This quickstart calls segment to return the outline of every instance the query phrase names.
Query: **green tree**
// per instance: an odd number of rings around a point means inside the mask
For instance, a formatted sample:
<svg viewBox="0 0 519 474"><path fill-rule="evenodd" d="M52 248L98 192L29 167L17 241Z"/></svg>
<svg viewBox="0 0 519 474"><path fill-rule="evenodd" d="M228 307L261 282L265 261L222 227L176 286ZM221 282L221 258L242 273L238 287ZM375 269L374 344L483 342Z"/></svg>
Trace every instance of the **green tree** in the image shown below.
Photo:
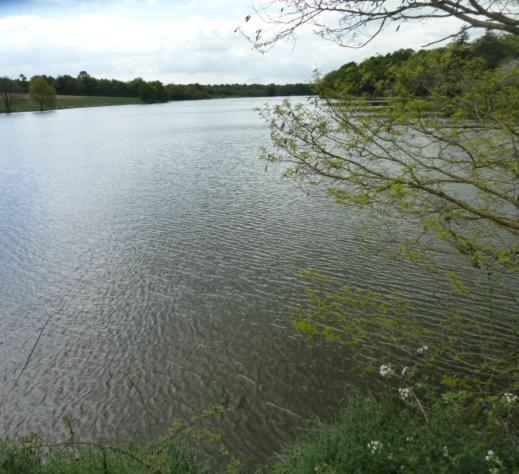
<svg viewBox="0 0 519 474"><path fill-rule="evenodd" d="M34 76L31 80L29 90L29 94L32 100L38 104L40 111L44 111L44 109L52 108L54 106L56 97L56 91L54 88L47 80L44 76Z"/></svg>
<svg viewBox="0 0 519 474"><path fill-rule="evenodd" d="M152 82L142 82L138 89L138 93L141 100L146 103L162 102L166 100L166 92L163 84L159 81L154 81Z"/></svg>
<svg viewBox="0 0 519 474"><path fill-rule="evenodd" d="M504 55L498 63L490 64L484 57L473 54L473 48L461 40L441 49L413 54L391 67L390 96L382 108L359 98L355 82L376 88L386 73L378 60L367 61L368 82L360 66L349 64L344 72L350 83L346 88L341 80L322 80L315 85L320 97L310 104L284 104L267 107L261 112L270 125L272 145L264 150L263 157L270 162L287 164L284 175L308 185L324 187L339 204L356 208L366 221L370 234L380 232L380 241L391 241L400 255L437 273L441 267L438 262L447 255L461 266L469 265L488 282L489 303L478 311L470 308L470 290L456 270L442 275L465 304L453 307L433 325L422 320L411 301L403 301L394 295L374 293L333 280L313 271L302 274L308 284L306 302L294 312L293 325L305 335L355 346L355 357L365 370L375 371L382 360L392 359L395 365L413 364L419 348L427 348L428 356L408 390L422 398L413 401L418 409L428 411L419 390L428 385L432 392L455 392L457 397L467 393L481 397L477 403L492 405L493 397L519 391L519 326L516 318L494 313L492 292L500 285L513 285L519 268L519 67L517 61ZM366 25L358 9L368 2L285 2L289 12L299 17L312 6L324 10L332 5L345 9L337 11L346 26L336 34L342 38ZM470 16L468 26L489 22L504 22L494 28L514 32L502 41L513 46L518 38L516 15L508 18L516 3L502 2L499 9L485 10L476 21ZM433 2L441 9L443 5L472 7L480 2ZM403 1L402 11L405 16L424 3ZM385 2L370 2L380 20ZM401 15L389 10L385 19L403 19ZM512 294L505 295L510 305L518 302ZM507 326L506 337L500 324Z"/></svg>
<svg viewBox="0 0 519 474"><path fill-rule="evenodd" d="M0 78L0 102L2 103L6 113L10 113L12 109L12 105L19 93L21 93L21 89L15 81L6 77L2 77L4 78Z"/></svg>
<svg viewBox="0 0 519 474"><path fill-rule="evenodd" d="M276 85L274 84L269 84L268 86L267 84L267 89L266 91L267 95L271 97L275 96L277 91L276 89Z"/></svg>
<svg viewBox="0 0 519 474"><path fill-rule="evenodd" d="M18 77L18 79L16 81L22 90L23 93L28 93L29 83L29 82L24 74L20 74Z"/></svg>
<svg viewBox="0 0 519 474"><path fill-rule="evenodd" d="M428 85L428 97L409 97L408 72L416 68L404 66L396 89L405 91L404 96L393 96L389 106L375 108L335 89L320 86L320 98L312 106L286 103L264 109L264 116L270 122L273 147L264 151L264 158L272 162L287 162L291 164L285 174L308 184L324 186L339 203L356 208L383 229L382 241L392 236L402 255L435 269L436 258L448 251L488 276L506 278L506 274L517 272L519 264L519 158L516 145L519 134L519 67L498 69L494 71L478 70L478 62L470 58L457 66L457 73L436 71L430 79L432 63L418 71L416 81ZM308 308L300 313L296 326L308 334L319 335L329 339L362 342L365 350L376 350L382 346L367 344L378 339L372 334L398 342L400 349L411 354L423 333L412 314L397 308L389 313L383 311L369 319L363 320L363 314L347 311L347 303L353 302L357 308L367 295L334 295L331 283L326 290L314 294ZM519 372L517 352L505 350L500 359L506 365L487 363L485 373L496 382L513 367ZM463 359L449 344L459 344L459 339L445 337L446 333L441 331L427 344L444 354ZM465 294L467 290L457 274L448 274L447 278L457 293ZM416 230L414 234L398 232L404 220ZM481 336L490 341L499 334L488 330L491 325L485 327ZM366 313L384 306L378 300ZM502 338L495 338L495 351L502 343ZM494 315L490 312L481 316L490 321ZM479 332L475 317L472 322L475 332ZM477 365L472 356L466 365ZM480 364L488 356L481 352ZM445 56L453 54L448 47ZM430 60L436 62L436 54Z"/></svg>
<svg viewBox="0 0 519 474"><path fill-rule="evenodd" d="M424 55L412 56L393 71L396 81L388 107L371 109L372 113L359 113L361 106L357 97L352 97L349 92L323 82L316 87L321 97L312 106L286 104L265 109L264 114L271 126L274 149L265 150L265 159L276 162L286 161L292 164L286 174L312 184L318 179L339 202L369 209L383 221L390 215L397 221L403 217L416 220L425 233L436 235L470 260L471 265L489 267L516 264L519 257L519 220L517 191L519 166L516 142L519 131L519 66L505 65L495 70L485 70L484 61L465 54L457 43ZM495 244L488 242L489 235L497 236L502 232L511 237ZM370 112L367 103L361 109Z"/></svg>
<svg viewBox="0 0 519 474"><path fill-rule="evenodd" d="M494 68L504 61L508 58L518 57L519 52L516 45L515 49L512 42L505 39L502 35L498 35L491 31L487 31L486 34L476 40L474 44L474 52L476 56L483 58L486 63L490 68Z"/></svg>
<svg viewBox="0 0 519 474"><path fill-rule="evenodd" d="M154 89L149 83L145 82L140 85L140 86L138 90L139 97L142 101L146 103L153 102L154 100Z"/></svg>

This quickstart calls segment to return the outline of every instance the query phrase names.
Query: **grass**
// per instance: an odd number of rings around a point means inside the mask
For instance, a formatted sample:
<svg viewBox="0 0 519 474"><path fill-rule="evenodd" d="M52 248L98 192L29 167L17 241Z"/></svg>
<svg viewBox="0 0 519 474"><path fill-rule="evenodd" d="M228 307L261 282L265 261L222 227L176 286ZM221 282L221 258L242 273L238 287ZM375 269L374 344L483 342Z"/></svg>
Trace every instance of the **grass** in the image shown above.
<svg viewBox="0 0 519 474"><path fill-rule="evenodd" d="M491 404L471 404L467 398L441 398L429 409L427 418L412 403L404 402L389 391L378 400L368 397L353 397L335 424L319 424L312 429L308 435L283 450L276 460L257 469L237 462L227 453L215 450L213 455L204 454L193 442L183 441L172 435L166 436L156 443L146 446L124 446L74 441L53 446L45 445L38 436L32 435L17 441L6 439L0 441L0 474L120 474L125 473L186 474L227 473L285 474L410 473L489 474L519 473L519 433L517 429L519 418L518 402L509 403L500 399ZM198 431L193 440L199 439Z"/></svg>
<svg viewBox="0 0 519 474"><path fill-rule="evenodd" d="M143 447L129 446L122 448L118 448L108 445L95 445L91 444L86 447L54 446L44 445L39 437L32 435L16 441L5 439L0 442L0 474L125 474L130 473L134 474L163 473L209 474L219 471L221 467L216 460L209 457L193 447L164 441L160 445Z"/></svg>
<svg viewBox="0 0 519 474"><path fill-rule="evenodd" d="M136 97L112 97L90 96L69 96L57 95L54 109L62 109L88 107L137 104L142 104L142 101ZM21 112L38 111L39 109L36 103L31 100L28 95L24 94L13 104L12 112ZM5 108L0 103L0 113L5 112Z"/></svg>
<svg viewBox="0 0 519 474"><path fill-rule="evenodd" d="M337 424L317 426L306 439L300 440L286 450L281 459L264 470L265 473L288 474L397 473L401 472L438 474L519 473L519 433L509 427L517 427L518 415L517 406L502 406L498 403L491 407L474 407L461 402L448 402L441 400L430 410L428 424L416 408L392 396L385 396L382 400L376 401L369 398L356 399L344 410ZM497 417L496 409L502 411Z"/></svg>

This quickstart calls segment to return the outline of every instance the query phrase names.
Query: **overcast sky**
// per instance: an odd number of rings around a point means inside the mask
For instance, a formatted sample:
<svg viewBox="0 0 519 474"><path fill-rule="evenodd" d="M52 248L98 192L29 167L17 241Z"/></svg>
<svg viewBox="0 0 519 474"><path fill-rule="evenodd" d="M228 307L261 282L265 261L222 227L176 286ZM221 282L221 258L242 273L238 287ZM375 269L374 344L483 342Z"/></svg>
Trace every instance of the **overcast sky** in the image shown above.
<svg viewBox="0 0 519 474"><path fill-rule="evenodd" d="M245 16L251 12L250 0L0 0L0 76L16 77L22 73L29 77L36 74L58 75L65 74L77 75L82 69L97 77L117 78L124 80L141 77L147 80L182 83L192 82L209 83L271 83L303 82L311 80L313 70L328 72L349 61L358 61L371 55L408 47L417 48L458 29L460 24L452 21L437 23L419 23L402 25L399 31L388 30L363 49L346 49L316 37L309 32L300 32L296 44L281 43L264 55L253 50L251 44L233 30L244 23Z"/></svg>

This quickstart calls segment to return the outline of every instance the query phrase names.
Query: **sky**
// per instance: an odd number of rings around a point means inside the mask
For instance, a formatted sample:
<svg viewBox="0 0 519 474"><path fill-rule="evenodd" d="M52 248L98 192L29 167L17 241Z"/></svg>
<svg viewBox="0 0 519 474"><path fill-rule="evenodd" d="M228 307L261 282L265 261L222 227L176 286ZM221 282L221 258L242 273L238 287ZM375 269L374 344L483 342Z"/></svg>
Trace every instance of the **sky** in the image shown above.
<svg viewBox="0 0 519 474"><path fill-rule="evenodd" d="M282 42L264 54L259 52L235 30L239 26L243 26L245 17L253 12L251 0L0 0L0 76L17 77L23 73L27 78L37 74L56 75L69 74L75 76L83 70L93 76L127 80L139 77L149 80L160 80L166 83L289 83L310 81L315 70L326 73L350 61L359 61L373 55L410 47L415 49L458 30L460 25L454 20L442 20L442 22L406 23L398 30L386 30L367 46L361 49L345 48L317 37L309 30L299 31L295 42ZM253 28L260 23L254 14L252 20L246 26Z"/></svg>

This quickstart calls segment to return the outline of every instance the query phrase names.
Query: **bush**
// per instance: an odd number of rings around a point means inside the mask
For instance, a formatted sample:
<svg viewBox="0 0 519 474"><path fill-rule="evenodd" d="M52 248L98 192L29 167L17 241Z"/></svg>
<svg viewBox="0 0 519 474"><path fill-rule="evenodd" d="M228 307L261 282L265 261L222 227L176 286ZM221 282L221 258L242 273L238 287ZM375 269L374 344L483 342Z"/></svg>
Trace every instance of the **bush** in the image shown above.
<svg viewBox="0 0 519 474"><path fill-rule="evenodd" d="M357 398L343 411L340 421L333 425L324 425L311 432L308 438L301 440L289 449L280 461L271 467L275 474L303 473L392 473L401 472L424 473L492 473L519 472L519 442L517 401L498 401L487 406L476 406L459 399L440 399L428 414L428 423L417 409L392 394L385 394L380 401L369 398ZM516 429L507 431L514 422Z"/></svg>

